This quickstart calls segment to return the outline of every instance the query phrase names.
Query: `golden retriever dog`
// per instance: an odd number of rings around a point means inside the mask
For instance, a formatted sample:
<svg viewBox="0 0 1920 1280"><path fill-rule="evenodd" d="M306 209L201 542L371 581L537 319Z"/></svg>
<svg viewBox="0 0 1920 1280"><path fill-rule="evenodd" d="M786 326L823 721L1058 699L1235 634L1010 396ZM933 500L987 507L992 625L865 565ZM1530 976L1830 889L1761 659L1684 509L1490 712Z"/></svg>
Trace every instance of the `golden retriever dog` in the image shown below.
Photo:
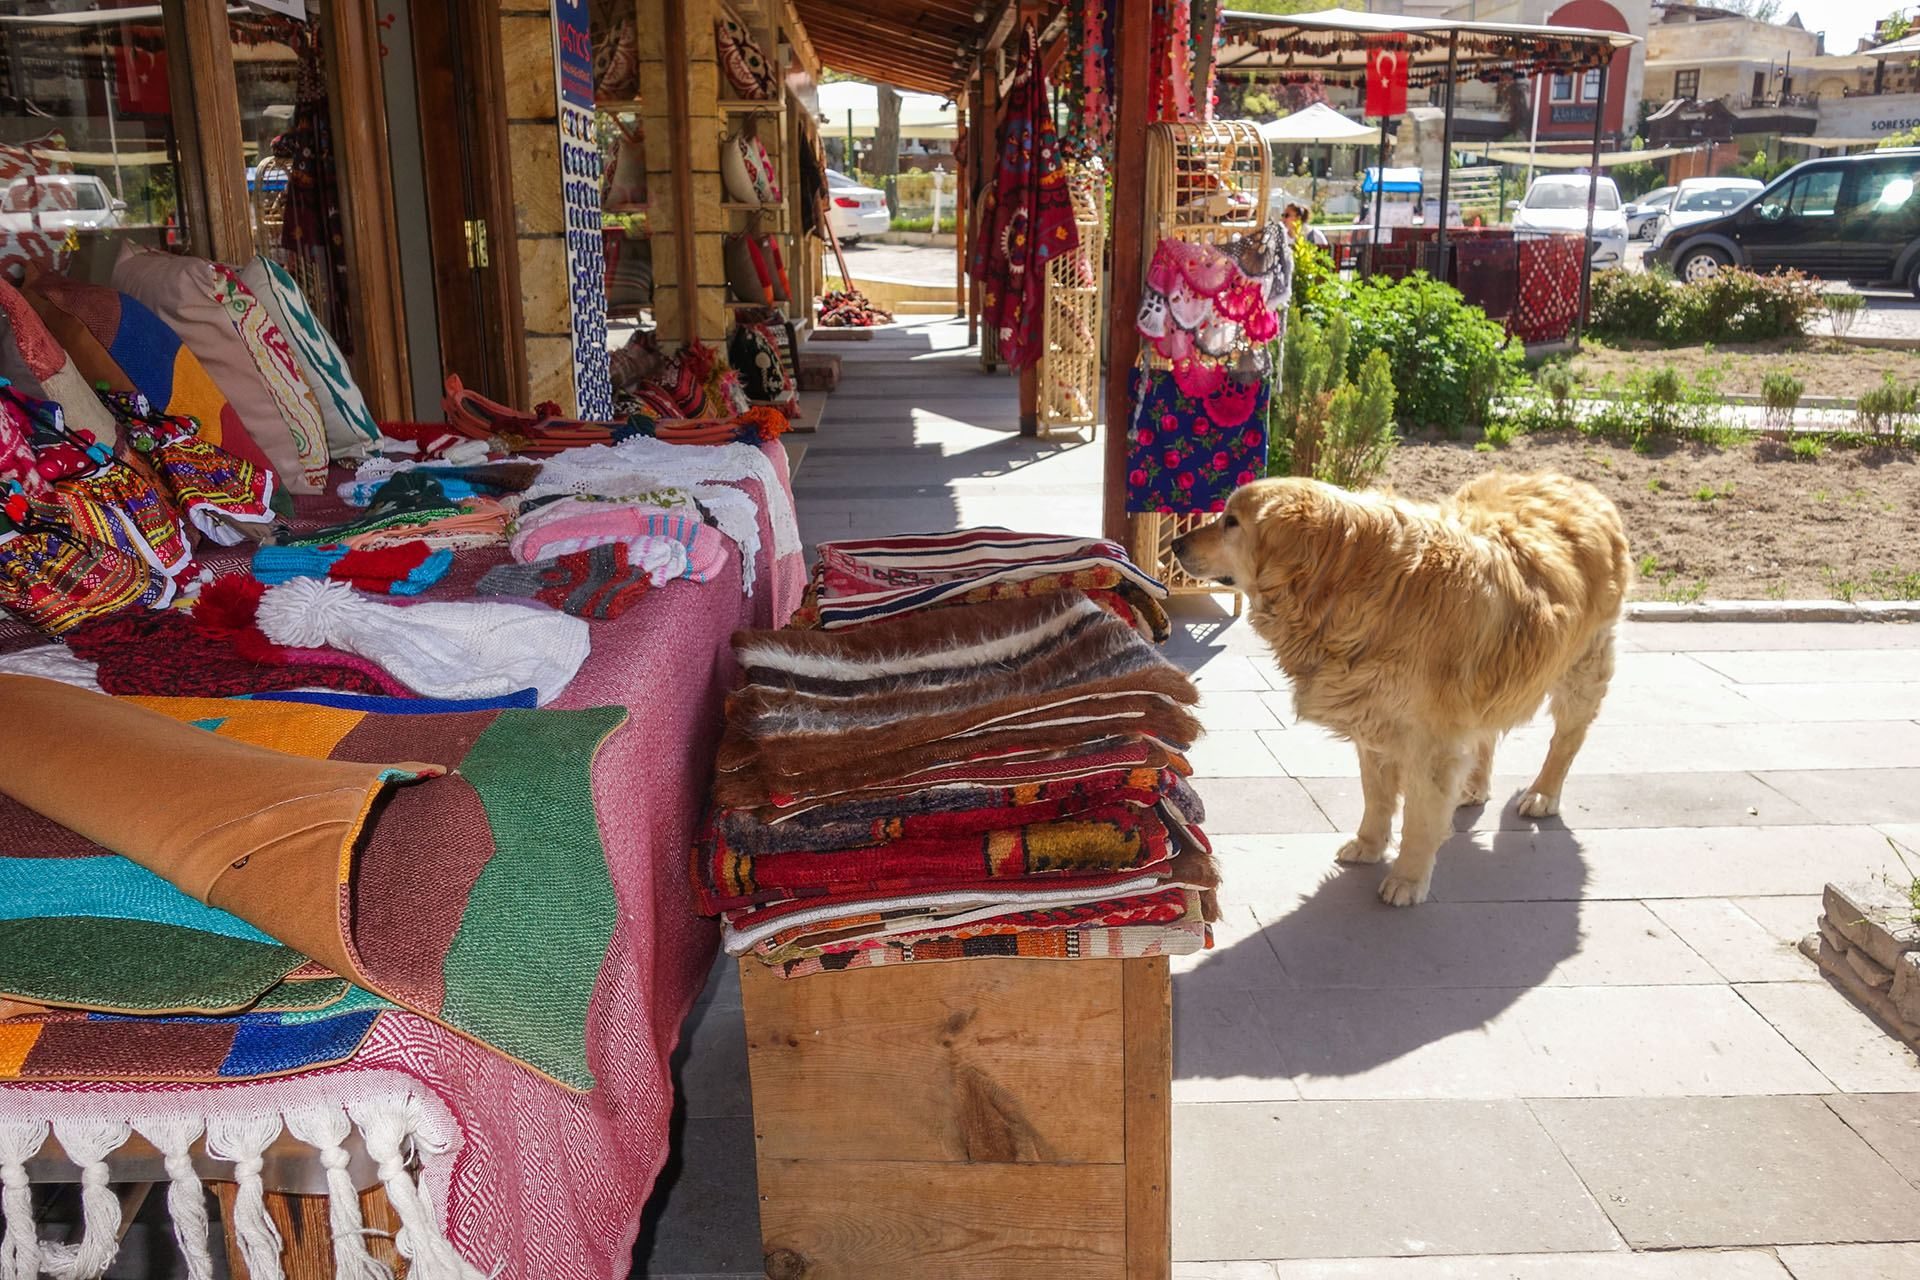
<svg viewBox="0 0 1920 1280"><path fill-rule="evenodd" d="M1452 809L1489 799L1494 746L1500 735L1527 722L1550 697L1554 729L1546 761L1519 803L1520 814L1539 819L1557 814L1566 775L1607 690L1614 666L1614 631L1633 572L1623 525L1615 506L1592 486L1563 476L1493 473L1474 479L1440 504L1409 501L1384 492L1350 492L1308 479L1267 479L1237 489L1219 519L1173 542L1181 566L1248 596L1251 622L1293 684L1297 715L1351 739L1358 751L1365 809L1357 833L1336 856L1345 862L1379 862L1385 855L1396 805L1405 799L1399 850L1378 892L1392 906L1416 905L1428 896L1437 849L1452 831Z"/></svg>

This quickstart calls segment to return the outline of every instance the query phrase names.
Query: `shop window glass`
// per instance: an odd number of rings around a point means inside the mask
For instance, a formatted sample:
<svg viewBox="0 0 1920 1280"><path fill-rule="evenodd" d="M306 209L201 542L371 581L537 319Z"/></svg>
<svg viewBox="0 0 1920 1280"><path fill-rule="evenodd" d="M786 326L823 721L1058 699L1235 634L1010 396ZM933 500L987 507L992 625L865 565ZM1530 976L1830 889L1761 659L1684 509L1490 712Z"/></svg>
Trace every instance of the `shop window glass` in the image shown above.
<svg viewBox="0 0 1920 1280"><path fill-rule="evenodd" d="M1674 97L1680 99L1693 99L1698 96L1700 76L1698 69L1675 72Z"/></svg>
<svg viewBox="0 0 1920 1280"><path fill-rule="evenodd" d="M255 10L229 12L253 240L256 251L282 266L297 282L315 314L344 352L352 354L349 288L324 42L323 0L306 0L304 20Z"/></svg>
<svg viewBox="0 0 1920 1280"><path fill-rule="evenodd" d="M1570 74L1553 74L1551 81L1551 101L1558 102L1564 102L1572 100L1572 78Z"/></svg>
<svg viewBox="0 0 1920 1280"><path fill-rule="evenodd" d="M70 0L57 0L32 14L19 14L17 4L0 9L0 270L17 277L31 264L102 282L108 279L122 239L183 250L188 242L180 194L180 156L171 114L165 32L156 8L104 0L96 7Z"/></svg>
<svg viewBox="0 0 1920 1280"><path fill-rule="evenodd" d="M1597 102L1600 97L1600 85L1601 73L1599 68L1589 70L1584 73L1582 85L1582 98L1587 101Z"/></svg>

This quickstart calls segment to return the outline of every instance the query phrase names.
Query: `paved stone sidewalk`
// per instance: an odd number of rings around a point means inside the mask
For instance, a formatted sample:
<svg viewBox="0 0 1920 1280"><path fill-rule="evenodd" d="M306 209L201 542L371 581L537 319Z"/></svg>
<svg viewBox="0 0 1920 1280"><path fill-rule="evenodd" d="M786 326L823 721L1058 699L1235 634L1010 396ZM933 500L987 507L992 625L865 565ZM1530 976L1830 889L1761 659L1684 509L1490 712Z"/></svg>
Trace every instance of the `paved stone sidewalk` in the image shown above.
<svg viewBox="0 0 1920 1280"><path fill-rule="evenodd" d="M1522 822L1510 804L1545 749L1540 726L1514 733L1498 754L1496 804L1460 815L1460 833L1441 855L1429 904L1396 912L1374 899L1379 868L1336 868L1331 855L1359 814L1352 749L1295 720L1284 684L1246 624L1216 603L1183 602L1170 655L1197 675L1209 736L1194 757L1225 879L1214 951L1175 963L1175 1276L1184 1280L1903 1280L1920 1274L1920 1064L1820 977L1792 944L1813 928L1826 879L1920 872L1920 627L1891 624L1628 624L1615 688L1572 775L1561 820ZM985 379L960 349L965 329L942 323L839 344L847 374L796 480L805 539L943 528L966 521L1081 532L1098 527L1098 448L1018 439L1010 378ZM668 1204L647 1274L710 1278L759 1275L750 1109L737 990L723 964L689 1035L683 1175Z"/></svg>

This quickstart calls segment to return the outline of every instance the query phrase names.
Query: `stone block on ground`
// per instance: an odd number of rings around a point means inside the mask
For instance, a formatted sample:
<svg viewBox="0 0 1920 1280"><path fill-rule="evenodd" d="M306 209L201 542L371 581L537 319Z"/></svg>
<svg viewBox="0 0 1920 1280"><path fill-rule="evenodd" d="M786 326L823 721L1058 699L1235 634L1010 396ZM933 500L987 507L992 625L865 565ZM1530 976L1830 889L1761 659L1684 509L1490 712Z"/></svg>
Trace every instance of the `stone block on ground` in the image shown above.
<svg viewBox="0 0 1920 1280"><path fill-rule="evenodd" d="M1895 967L1891 993L1891 998L1901 1017L1909 1022L1920 1025L1920 952L1910 952L1901 957L1901 963Z"/></svg>
<svg viewBox="0 0 1920 1280"><path fill-rule="evenodd" d="M1820 935L1811 935L1799 945L1802 952L1815 960L1821 970L1858 1003L1916 1051L1920 1053L1920 1025L1904 1016L1888 992L1876 989L1863 980L1848 959L1846 952L1833 946Z"/></svg>
<svg viewBox="0 0 1920 1280"><path fill-rule="evenodd" d="M1824 914L1818 920L1819 937L1836 950L1843 953L1850 947L1845 935L1826 918Z"/></svg>
<svg viewBox="0 0 1920 1280"><path fill-rule="evenodd" d="M1846 961L1863 982L1877 991L1889 991L1893 980L1893 972L1877 963L1863 949L1849 948L1845 954Z"/></svg>
<svg viewBox="0 0 1920 1280"><path fill-rule="evenodd" d="M1920 948L1920 925L1914 920L1915 910L1908 886L1878 877L1842 883L1826 884L1823 903L1827 920L1844 935L1850 944L1864 950L1881 967L1890 972L1904 952Z"/></svg>

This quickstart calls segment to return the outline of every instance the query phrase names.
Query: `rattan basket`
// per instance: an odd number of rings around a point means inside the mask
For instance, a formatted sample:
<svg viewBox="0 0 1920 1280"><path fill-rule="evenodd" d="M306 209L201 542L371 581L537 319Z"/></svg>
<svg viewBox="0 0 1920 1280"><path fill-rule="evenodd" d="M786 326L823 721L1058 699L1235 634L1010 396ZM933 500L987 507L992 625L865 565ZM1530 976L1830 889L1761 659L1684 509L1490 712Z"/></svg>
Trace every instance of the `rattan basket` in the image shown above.
<svg viewBox="0 0 1920 1280"><path fill-rule="evenodd" d="M1079 234L1077 249L1049 260L1045 275L1044 340L1039 369L1039 426L1043 432L1091 428L1098 422L1101 387L1101 303L1103 291L1105 174L1096 169L1078 168L1069 175L1068 186Z"/></svg>

